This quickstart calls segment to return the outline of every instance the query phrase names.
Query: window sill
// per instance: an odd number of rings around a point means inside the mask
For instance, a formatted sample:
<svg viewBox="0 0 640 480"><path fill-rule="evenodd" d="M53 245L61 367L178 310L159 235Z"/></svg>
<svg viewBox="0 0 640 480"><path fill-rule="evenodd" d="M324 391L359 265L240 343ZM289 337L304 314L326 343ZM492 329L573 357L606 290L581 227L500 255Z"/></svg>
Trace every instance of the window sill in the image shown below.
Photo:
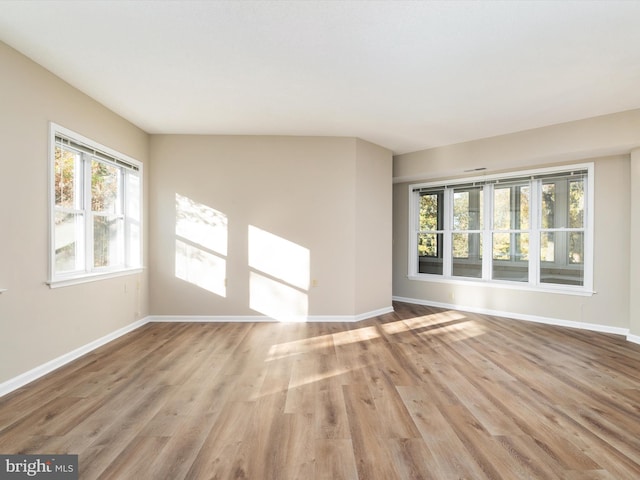
<svg viewBox="0 0 640 480"><path fill-rule="evenodd" d="M102 280L141 273L144 269L142 268L131 268L129 269L93 274L54 280L47 282L47 284L51 289L64 287Z"/></svg>
<svg viewBox="0 0 640 480"><path fill-rule="evenodd" d="M562 285L544 286L536 286L514 282L488 281L478 279L444 278L433 275L408 275L407 278L413 281L417 281L478 287L498 289L514 290L567 295L584 296L592 296L598 292L582 287L574 287Z"/></svg>

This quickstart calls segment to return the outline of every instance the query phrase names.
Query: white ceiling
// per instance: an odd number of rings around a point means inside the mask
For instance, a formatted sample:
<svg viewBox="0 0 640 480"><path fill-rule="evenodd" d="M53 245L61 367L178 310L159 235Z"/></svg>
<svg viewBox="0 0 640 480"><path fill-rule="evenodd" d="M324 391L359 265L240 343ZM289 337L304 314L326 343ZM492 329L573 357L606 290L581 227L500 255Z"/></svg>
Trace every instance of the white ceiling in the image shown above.
<svg viewBox="0 0 640 480"><path fill-rule="evenodd" d="M356 136L402 153L631 109L640 108L640 1L514 1L510 2L368 1L0 1L0 39L149 133L258 134Z"/></svg>

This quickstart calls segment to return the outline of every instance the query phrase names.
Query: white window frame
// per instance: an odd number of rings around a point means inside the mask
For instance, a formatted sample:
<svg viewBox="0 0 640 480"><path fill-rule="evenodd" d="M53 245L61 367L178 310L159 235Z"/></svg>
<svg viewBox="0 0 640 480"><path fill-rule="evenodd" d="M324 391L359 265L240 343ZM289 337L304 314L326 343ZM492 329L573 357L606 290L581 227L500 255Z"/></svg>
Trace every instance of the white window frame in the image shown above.
<svg viewBox="0 0 640 480"><path fill-rule="evenodd" d="M408 273L407 278L411 280L502 288L588 296L593 294L594 208L595 197L594 184L594 163L581 163L510 172L505 174L489 174L481 176L459 178L446 181L442 180L408 185L409 198ZM541 282L539 273L540 257L540 232L548 230L541 227L541 212L537 206L540 202L538 188L534 188L535 183L543 180L532 180L530 195L530 207L533 211L529 223L529 229L517 231L529 233L529 267L528 282L491 279L492 259L493 210L493 185L497 182L507 182L521 179L568 173L573 171L586 171L585 192L583 285L573 285L546 283ZM451 244L452 228L450 224L453 205L451 201L454 188L473 184L484 185L482 278L452 276ZM419 227L420 189L437 189L445 187L444 196L450 199L445 201L444 214L443 274L418 273L418 241ZM571 231L571 228L563 228L556 231Z"/></svg>
<svg viewBox="0 0 640 480"><path fill-rule="evenodd" d="M48 161L49 181L49 260L47 284L52 288L61 287L142 272L143 244L143 164L133 158L112 149L73 131L51 122L49 130L49 157ZM91 212L91 168L82 168L82 185L78 184L79 193L84 197L83 208L77 211L84 213L83 241L81 257L77 263L79 266L77 270L72 272L56 273L55 266L56 259L55 244L55 222L56 212L61 211L56 207L55 190L55 153L57 137L61 137L81 146L86 150L94 150L95 156L88 153L82 153L84 159L79 161L86 165L93 161L114 165L129 172L136 172L139 184L138 198L129 198L130 192L126 184L121 185L124 246L121 264L108 267L93 267L93 231L91 223L94 214L103 215L103 212ZM133 241L132 222L137 223L137 239ZM128 205L136 204L135 219Z"/></svg>

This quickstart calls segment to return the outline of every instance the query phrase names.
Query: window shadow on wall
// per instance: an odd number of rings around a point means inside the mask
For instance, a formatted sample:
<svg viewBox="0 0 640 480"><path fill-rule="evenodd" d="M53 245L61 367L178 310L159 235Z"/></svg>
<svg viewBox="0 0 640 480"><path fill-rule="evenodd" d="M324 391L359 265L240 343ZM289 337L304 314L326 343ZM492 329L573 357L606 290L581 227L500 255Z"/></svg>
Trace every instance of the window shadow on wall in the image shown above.
<svg viewBox="0 0 640 480"><path fill-rule="evenodd" d="M248 260L250 271L250 308L258 312L280 321L306 321L308 317L308 293L310 277L310 253L308 249L281 237L251 225L248 228Z"/></svg>
<svg viewBox="0 0 640 480"><path fill-rule="evenodd" d="M175 202L176 215L175 236L175 276L178 278L222 297L226 297L228 222L227 216L223 212L176 193Z"/></svg>

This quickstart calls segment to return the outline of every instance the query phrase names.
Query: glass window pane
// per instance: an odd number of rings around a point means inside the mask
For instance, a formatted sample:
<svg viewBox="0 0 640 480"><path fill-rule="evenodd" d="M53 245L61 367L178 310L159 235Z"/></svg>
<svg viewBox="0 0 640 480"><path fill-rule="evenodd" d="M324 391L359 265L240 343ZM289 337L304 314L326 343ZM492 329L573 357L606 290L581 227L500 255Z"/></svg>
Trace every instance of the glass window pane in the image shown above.
<svg viewBox="0 0 640 480"><path fill-rule="evenodd" d="M454 233L452 236L452 249L453 253L452 268L452 274L455 276L482 278L482 253L481 233Z"/></svg>
<svg viewBox="0 0 640 480"><path fill-rule="evenodd" d="M441 248L442 234L420 234L418 240L418 253L420 256L435 257L441 257Z"/></svg>
<svg viewBox="0 0 640 480"><path fill-rule="evenodd" d="M114 214L120 214L122 210L122 199L120 181L120 168L93 160L91 163L91 193L92 211L97 212L102 212Z"/></svg>
<svg viewBox="0 0 640 480"><path fill-rule="evenodd" d="M515 186L516 200L516 210L519 214L516 223L516 229L529 229L530 209L529 205L530 195L530 185Z"/></svg>
<svg viewBox="0 0 640 480"><path fill-rule="evenodd" d="M567 269L569 268L549 265L542 268L540 277L541 283L553 284L570 285L580 286L584 285L584 270L581 265L577 268Z"/></svg>
<svg viewBox="0 0 640 480"><path fill-rule="evenodd" d="M452 252L454 258L469 258L469 234L463 233L456 233L452 235Z"/></svg>
<svg viewBox="0 0 640 480"><path fill-rule="evenodd" d="M141 194L141 180L139 174L127 173L126 176L126 187L127 209L127 217L134 221L140 221L141 217L140 192Z"/></svg>
<svg viewBox="0 0 640 480"><path fill-rule="evenodd" d="M542 185L541 211L542 223L542 228L555 228L555 214L556 192L556 187L555 183L547 183Z"/></svg>
<svg viewBox="0 0 640 480"><path fill-rule="evenodd" d="M583 258L584 238L582 232L546 232L541 234L541 250L540 281L543 283L573 285L584 285L584 266L579 260Z"/></svg>
<svg viewBox="0 0 640 480"><path fill-rule="evenodd" d="M584 264L584 232L569 232L569 254L568 258L570 264Z"/></svg>
<svg viewBox="0 0 640 480"><path fill-rule="evenodd" d="M138 266L142 264L141 253L141 234L140 227L141 215L140 192L141 188L139 175L127 172L125 177L126 179L126 196L127 240L127 257L126 262L128 266Z"/></svg>
<svg viewBox="0 0 640 480"><path fill-rule="evenodd" d="M506 233L493 233L493 259L496 260L521 261L528 261L529 239L529 234L516 232Z"/></svg>
<svg viewBox="0 0 640 480"><path fill-rule="evenodd" d="M419 227L420 231L433 231L441 229L442 208L443 208L442 202L443 192L437 192L435 193L421 194L420 201Z"/></svg>
<svg viewBox="0 0 640 480"><path fill-rule="evenodd" d="M57 274L77 271L83 269L84 261L84 252L82 247L84 234L84 216L80 213L70 213L56 212L55 216L54 235L55 260L54 267Z"/></svg>
<svg viewBox="0 0 640 480"><path fill-rule="evenodd" d="M443 246L443 234L420 234L418 237L418 273L436 274L443 275L442 244Z"/></svg>
<svg viewBox="0 0 640 480"><path fill-rule="evenodd" d="M98 268L103 267L111 267L123 264L124 243L123 228L123 218L115 216L94 215L93 222L94 248L94 267Z"/></svg>
<svg viewBox="0 0 640 480"><path fill-rule="evenodd" d="M584 179L580 179L578 180L571 180L569 183L569 228L584 228Z"/></svg>
<svg viewBox="0 0 640 480"><path fill-rule="evenodd" d="M511 236L509 233L493 233L493 260L511 260L511 244L510 240Z"/></svg>
<svg viewBox="0 0 640 480"><path fill-rule="evenodd" d="M499 230L508 230L512 228L511 223L511 217L512 213L511 208L511 187L494 187L494 229Z"/></svg>
<svg viewBox="0 0 640 480"><path fill-rule="evenodd" d="M140 224L131 222L129 226L128 235L127 239L128 245L127 251L128 255L127 262L127 266L131 266L133 267L142 265L141 252L140 246L141 244L141 239Z"/></svg>
<svg viewBox="0 0 640 480"><path fill-rule="evenodd" d="M82 181L81 164L80 155L73 151L57 146L55 148L54 176L55 202L56 206L74 209L81 209L82 193L81 187Z"/></svg>
<svg viewBox="0 0 640 480"><path fill-rule="evenodd" d="M493 228L496 230L516 230L529 228L529 201L530 187L527 185L511 185L507 186L494 186L494 224Z"/></svg>
<svg viewBox="0 0 640 480"><path fill-rule="evenodd" d="M453 230L478 230L482 228L482 205L483 201L482 196L482 187L459 189L454 190L453 211Z"/></svg>
<svg viewBox="0 0 640 480"><path fill-rule="evenodd" d="M493 246L492 279L505 280L528 282L528 259L529 237L529 233L495 233L493 236Z"/></svg>
<svg viewBox="0 0 640 480"><path fill-rule="evenodd" d="M454 194L453 221L453 230L465 230L469 229L470 220L469 209L469 191L456 192Z"/></svg>
<svg viewBox="0 0 640 480"><path fill-rule="evenodd" d="M543 262L555 262L555 232L541 232L540 255L540 260Z"/></svg>

